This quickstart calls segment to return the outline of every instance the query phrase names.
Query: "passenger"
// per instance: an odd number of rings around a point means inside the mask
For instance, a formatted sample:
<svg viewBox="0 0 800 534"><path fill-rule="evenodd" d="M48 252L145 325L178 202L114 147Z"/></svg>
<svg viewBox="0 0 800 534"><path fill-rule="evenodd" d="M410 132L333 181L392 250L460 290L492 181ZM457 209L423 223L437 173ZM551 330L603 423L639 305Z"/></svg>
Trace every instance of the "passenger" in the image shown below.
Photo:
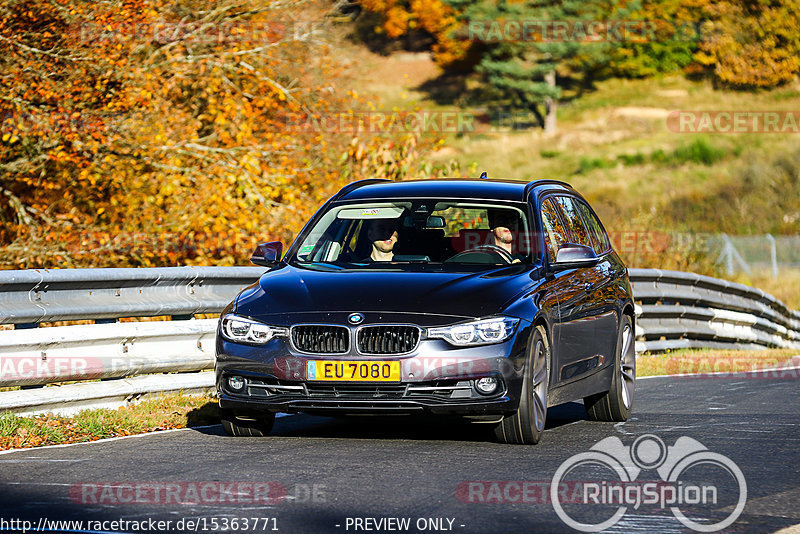
<svg viewBox="0 0 800 534"><path fill-rule="evenodd" d="M367 221L367 237L371 244L371 253L364 261L368 262L375 261L380 261L384 262L393 260L394 254L393 250L398 240L397 225L397 219L376 219Z"/></svg>

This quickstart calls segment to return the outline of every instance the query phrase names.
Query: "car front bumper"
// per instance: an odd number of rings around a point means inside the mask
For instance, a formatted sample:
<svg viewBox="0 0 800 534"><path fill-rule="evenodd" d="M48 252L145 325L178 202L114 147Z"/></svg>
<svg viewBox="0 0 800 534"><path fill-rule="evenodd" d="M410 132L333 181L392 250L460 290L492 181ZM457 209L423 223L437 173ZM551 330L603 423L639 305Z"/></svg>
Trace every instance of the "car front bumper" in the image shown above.
<svg viewBox="0 0 800 534"><path fill-rule="evenodd" d="M440 339L423 339L412 353L399 356L380 356L302 354L292 348L291 344L276 339L263 346L246 345L230 342L219 336L217 342L216 380L221 408L242 412L262 411L292 413L300 412L324 414L442 414L483 417L512 413L518 406L530 327L529 323L521 320L514 335L506 342L474 347L457 348ZM308 381L306 374L308 360L338 360L351 361L400 361L400 381L388 382ZM482 377L494 377L498 382L498 389L487 395L480 393L474 383ZM230 376L240 376L246 384L240 391L233 390L227 382Z"/></svg>

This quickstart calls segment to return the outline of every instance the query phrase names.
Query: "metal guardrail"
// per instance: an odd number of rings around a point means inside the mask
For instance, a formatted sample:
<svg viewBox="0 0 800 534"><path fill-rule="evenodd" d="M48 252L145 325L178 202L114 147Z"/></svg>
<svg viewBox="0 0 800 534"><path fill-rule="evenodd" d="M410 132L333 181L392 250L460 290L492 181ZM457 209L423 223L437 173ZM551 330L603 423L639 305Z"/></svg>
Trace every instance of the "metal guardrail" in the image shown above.
<svg viewBox="0 0 800 534"><path fill-rule="evenodd" d="M189 320L65 326L0 332L0 387L42 385L55 382L119 378L143 374L194 371L213 368L216 319Z"/></svg>
<svg viewBox="0 0 800 534"><path fill-rule="evenodd" d="M715 348L756 349L768 347L800 348L800 312L790 309L782 302L761 290L744 285L692 273L651 269L628 269L637 306L637 351L660 351L684 348Z"/></svg>
<svg viewBox="0 0 800 534"><path fill-rule="evenodd" d="M0 331L0 387L17 386L32 387L68 381L103 379L98 381L43 388L0 392L0 409L26 413L49 411L67 412L86 407L116 406L148 393L173 390L200 391L213 389L213 352L216 319L117 323L116 318L170 315L174 319L189 319L195 314L220 312L242 288L254 283L265 270L259 267L180 267L176 268L0 271L0 324L15 324L16 330ZM637 352L693 347L740 348L787 347L800 349L800 314L761 290L701 275L651 269L629 269L637 310ZM89 319L100 324L32 328L43 322Z"/></svg>
<svg viewBox="0 0 800 534"><path fill-rule="evenodd" d="M220 312L242 288L254 283L265 269L260 267L178 267L174 268L37 270L0 271L0 324L14 324L16 329L0 331L0 387L19 386L26 388L71 381L96 381L42 388L0 392L0 410L27 414L48 411L68 413L80 408L118 406L148 393L180 390L193 392L214 389L214 378L211 372L195 373L213 368L216 319L189 320L196 314ZM37 328L41 322L92 320L97 324ZM169 316L172 321L116 322L119 318Z"/></svg>
<svg viewBox="0 0 800 534"><path fill-rule="evenodd" d="M145 375L104 382L85 382L56 387L51 387L5 392L1 393L0 411L9 411L19 415L33 415L41 413L52 412L66 415L93 408L115 408L126 405L152 394L176 393L197 394L215 391L215 380L213 371L172 374Z"/></svg>
<svg viewBox="0 0 800 534"><path fill-rule="evenodd" d="M34 325L43 322L92 319L97 320L116 319L122 317L180 316L219 312L235 295L239 289L256 281L266 269L259 267L175 267L171 268L115 268L0 271L0 324Z"/></svg>

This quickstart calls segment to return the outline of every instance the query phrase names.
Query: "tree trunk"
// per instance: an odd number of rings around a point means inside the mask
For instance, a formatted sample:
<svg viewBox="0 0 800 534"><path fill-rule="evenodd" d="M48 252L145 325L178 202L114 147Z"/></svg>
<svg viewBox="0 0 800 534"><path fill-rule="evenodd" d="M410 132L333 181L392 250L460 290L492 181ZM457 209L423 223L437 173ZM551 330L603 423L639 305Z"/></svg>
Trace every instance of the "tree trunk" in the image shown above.
<svg viewBox="0 0 800 534"><path fill-rule="evenodd" d="M545 119L539 109L538 104L531 104L529 109L535 116L539 126L542 128L545 128Z"/></svg>
<svg viewBox="0 0 800 534"><path fill-rule="evenodd" d="M546 112L544 130L546 134L555 134L557 127L556 117L557 105L557 100L552 97L545 97L545 114ZM556 86L556 74L555 70L550 70L545 76L545 81L550 87L555 88Z"/></svg>

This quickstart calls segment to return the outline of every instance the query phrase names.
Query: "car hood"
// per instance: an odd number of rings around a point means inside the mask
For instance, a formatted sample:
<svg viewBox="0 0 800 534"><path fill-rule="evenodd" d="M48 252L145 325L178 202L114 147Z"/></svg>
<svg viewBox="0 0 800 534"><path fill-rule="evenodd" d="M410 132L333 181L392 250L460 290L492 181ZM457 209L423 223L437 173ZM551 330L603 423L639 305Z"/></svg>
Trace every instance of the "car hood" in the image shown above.
<svg viewBox="0 0 800 534"><path fill-rule="evenodd" d="M532 286L536 280L531 266L514 266L473 273L456 272L382 271L373 270L328 272L297 268L289 265L264 273L257 284L243 290L235 304L236 313L256 318L265 316L312 312L366 312L426 314L459 318L481 317L500 313L510 301Z"/></svg>

